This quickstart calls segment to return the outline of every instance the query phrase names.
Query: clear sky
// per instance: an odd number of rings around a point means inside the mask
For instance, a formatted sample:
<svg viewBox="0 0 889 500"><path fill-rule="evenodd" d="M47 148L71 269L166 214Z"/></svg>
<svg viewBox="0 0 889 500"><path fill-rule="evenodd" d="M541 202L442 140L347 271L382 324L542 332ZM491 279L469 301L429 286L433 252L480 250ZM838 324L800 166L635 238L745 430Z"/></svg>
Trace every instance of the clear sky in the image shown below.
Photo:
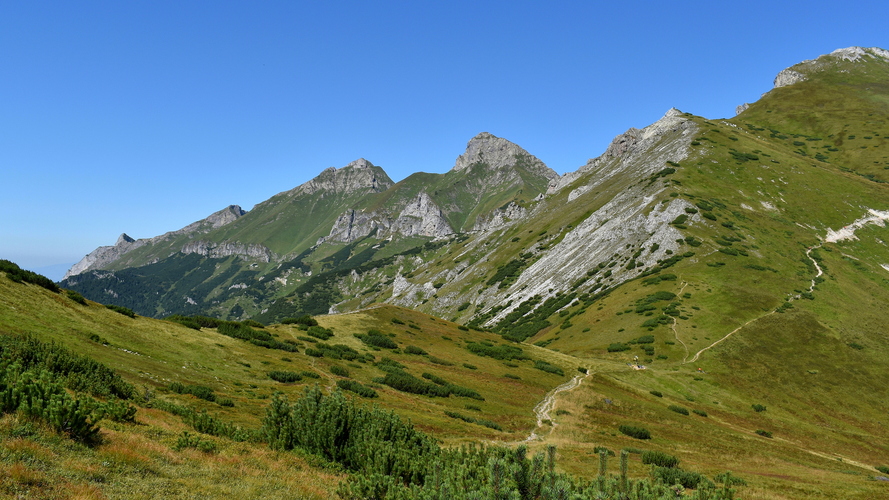
<svg viewBox="0 0 889 500"><path fill-rule="evenodd" d="M0 256L57 279L63 273L44 266L71 265L98 246L113 244L122 231L135 238L150 237L183 227L233 203L246 208L311 179L327 166L340 167L361 156L384 168L395 181L417 171L446 172L472 136L484 130L519 144L559 173L571 172L602 152L613 137L631 127L645 127L672 107L710 118L732 117L737 104L756 100L783 68L845 46L889 47L889 2L823 1L791 2L668 2L384 1L46 1L0 2Z"/></svg>

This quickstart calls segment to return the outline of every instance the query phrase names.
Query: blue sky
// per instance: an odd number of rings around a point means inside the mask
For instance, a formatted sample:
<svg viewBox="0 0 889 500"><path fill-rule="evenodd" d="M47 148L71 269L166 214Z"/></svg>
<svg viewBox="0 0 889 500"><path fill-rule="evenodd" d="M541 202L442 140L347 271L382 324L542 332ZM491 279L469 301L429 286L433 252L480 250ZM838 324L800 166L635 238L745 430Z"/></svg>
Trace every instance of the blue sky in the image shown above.
<svg viewBox="0 0 889 500"><path fill-rule="evenodd" d="M361 156L382 167L397 181L416 171L447 172L472 136L484 130L516 142L560 173L571 172L602 152L613 137L630 127L645 127L672 107L710 118L731 117L737 104L758 99L781 69L838 48L856 45L889 48L889 6L884 2L595 2L512 2L355 1L305 2L32 1L0 3L0 158L3 216L0 220L0 256L58 279L62 274L45 266L72 264L99 245L112 245L122 231L139 239L179 228L233 203L247 209L277 193L295 187L330 166L340 167Z"/></svg>

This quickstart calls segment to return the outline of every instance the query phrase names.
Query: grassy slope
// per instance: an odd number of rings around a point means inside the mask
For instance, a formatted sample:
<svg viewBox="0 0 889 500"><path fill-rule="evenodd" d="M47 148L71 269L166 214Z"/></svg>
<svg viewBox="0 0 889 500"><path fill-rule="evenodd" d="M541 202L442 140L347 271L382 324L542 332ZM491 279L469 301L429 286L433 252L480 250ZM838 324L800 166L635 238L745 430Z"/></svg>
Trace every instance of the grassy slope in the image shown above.
<svg viewBox="0 0 889 500"><path fill-rule="evenodd" d="M271 395L278 390L294 398L309 384L318 383L329 390L339 378L329 371L333 364L348 369L352 378L366 384L384 373L368 364L309 357L302 353L290 353L262 348L206 330L195 331L173 323L141 317L132 319L90 302L87 307L33 285L15 284L0 274L0 334L29 332L46 341L53 341L90 356L117 370L142 393L213 414L223 420L248 428L259 428ZM172 450L181 431L190 430L175 417L156 410L140 408L134 426L102 421L104 443L93 450L79 446L39 429L32 432L25 423L9 415L0 420L0 434L3 438L0 467L11 474L0 483L6 493L29 491L33 497L64 497L63 491L88 498L144 498L147 491L162 492L169 497L189 498L195 495L280 498L293 493L315 499L330 496L341 474L320 469L295 456L270 452L258 444L234 443L204 435L219 446L219 454ZM523 439L533 426L532 408L548 390L567 379L532 368L533 361L517 361L510 367L501 361L477 356L462 348L465 339L501 342L495 335L460 330L452 323L394 307L382 307L367 312L318 318L336 333L328 344L342 343L381 359L384 355L401 363L416 377L427 371L458 385L473 387L486 401L458 397L434 398L405 394L384 386L375 387L380 397L371 401L396 411L447 443L484 440L513 441ZM370 327L394 334L397 344L417 346L454 365L446 366L434 362L428 357L387 350L370 350L351 334L366 332ZM186 395L173 394L166 387L173 381L210 387L220 396L233 398L235 406L229 409ZM314 371L322 378L283 385L266 377L269 370ZM446 409L497 423L505 430L498 431L445 416ZM575 368L562 356L528 347L535 357L561 365L567 373ZM282 339L306 335L295 327L279 325L267 330ZM107 346L89 339L92 334L106 340ZM504 378L508 372L520 378ZM394 317L405 324L392 323Z"/></svg>
<svg viewBox="0 0 889 500"><path fill-rule="evenodd" d="M531 340L554 340L548 347L570 353L628 361L638 354L650 370L600 373L593 384L570 394L563 403L572 415L564 417L554 437L566 453L589 457L594 443L620 448L633 441L614 431L619 423L637 423L650 427L655 438L648 446L674 452L695 468L717 472L715 465L738 471L748 479L757 498L874 498L886 494L885 485L868 480L876 473L872 467L889 461L889 450L881 438L885 428L887 406L881 382L889 375L889 344L885 336L883 306L889 298L889 273L880 265L889 263L888 229L873 224L857 231L858 240L824 244L816 253L826 274L814 292L815 300L797 299L787 313L772 312L785 300L807 290L817 271L804 252L825 237L828 228L838 229L865 215L866 207L886 211L889 189L882 182L887 164L884 138L889 132L885 85L873 83L874 73L885 74L885 68L873 66L844 78L841 88L830 74L773 92L731 122L698 119L702 132L695 150L671 179L674 190L694 203L702 198L723 203L712 211L718 221L696 220L684 232L705 242L699 247L684 246L697 254L664 272L677 274L677 279L646 287L637 280L624 285L574 319L570 328L553 327ZM640 326L646 317L632 313L636 300L658 290L676 292L682 317L651 331ZM624 353L605 353L606 345L654 333L656 356L646 356L638 347ZM728 235L743 238L732 247L745 249L750 257L723 255L715 238ZM706 411L710 418L678 415L665 407L671 403ZM735 334L687 364L694 354L735 330ZM758 161L739 161L731 151L759 156ZM757 429L774 431L770 440L752 434ZM769 410L759 414L751 410L751 404L764 404ZM664 392L663 400L647 394L650 389Z"/></svg>

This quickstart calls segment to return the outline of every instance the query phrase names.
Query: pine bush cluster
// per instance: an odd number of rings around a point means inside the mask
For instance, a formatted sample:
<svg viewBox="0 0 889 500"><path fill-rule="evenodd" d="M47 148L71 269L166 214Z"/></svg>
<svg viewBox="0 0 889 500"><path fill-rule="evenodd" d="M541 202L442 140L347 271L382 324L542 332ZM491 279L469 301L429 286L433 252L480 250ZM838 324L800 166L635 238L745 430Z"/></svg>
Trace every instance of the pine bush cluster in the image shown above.
<svg viewBox="0 0 889 500"><path fill-rule="evenodd" d="M0 366L0 413L17 413L46 422L56 431L66 433L73 439L90 444L97 442L99 429L95 424L96 420L91 414L92 405L84 400L74 398L67 393L62 385L53 374L45 370L36 371L24 370L20 363L4 361Z"/></svg>

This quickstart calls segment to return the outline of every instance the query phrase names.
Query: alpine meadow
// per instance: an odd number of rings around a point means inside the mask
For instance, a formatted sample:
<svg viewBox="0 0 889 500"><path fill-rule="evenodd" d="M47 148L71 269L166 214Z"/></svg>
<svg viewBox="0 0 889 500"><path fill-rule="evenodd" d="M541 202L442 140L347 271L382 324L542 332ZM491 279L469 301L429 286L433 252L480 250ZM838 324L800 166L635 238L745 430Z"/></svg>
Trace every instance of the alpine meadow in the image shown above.
<svg viewBox="0 0 889 500"><path fill-rule="evenodd" d="M889 290L889 50L851 46L798 64L778 73L774 87L729 119L708 119L670 108L656 123L618 135L601 155L561 177L521 146L486 132L473 136L449 172L438 174L419 172L395 183L380 166L361 158L245 210L233 204L181 229L141 240L122 234L115 244L95 249L56 283L5 259L0 264L0 493L3 498L612 499L869 499L889 497L889 397L889 344L886 309Z"/></svg>

